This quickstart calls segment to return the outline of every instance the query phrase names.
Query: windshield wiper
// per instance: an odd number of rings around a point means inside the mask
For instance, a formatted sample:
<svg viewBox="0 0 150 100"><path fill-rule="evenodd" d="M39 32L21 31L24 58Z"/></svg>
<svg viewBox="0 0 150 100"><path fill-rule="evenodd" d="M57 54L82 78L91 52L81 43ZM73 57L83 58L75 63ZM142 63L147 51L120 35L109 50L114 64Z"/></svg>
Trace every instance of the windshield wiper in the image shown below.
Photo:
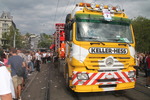
<svg viewBox="0 0 150 100"><path fill-rule="evenodd" d="M132 46L127 42L123 42L121 43L125 43L129 46ZM117 44L120 45L124 45L122 44Z"/></svg>
<svg viewBox="0 0 150 100"><path fill-rule="evenodd" d="M96 41L99 42L103 45L106 45L102 42L100 41Z"/></svg>
<svg viewBox="0 0 150 100"><path fill-rule="evenodd" d="M91 45L96 44L100 44L101 42L102 45L106 45L102 42L100 41L92 41L95 42L100 42L98 43L90 43Z"/></svg>
<svg viewBox="0 0 150 100"><path fill-rule="evenodd" d="M125 43L129 46L131 46L129 43L121 39L110 39L108 40L118 41L122 41L122 43ZM120 45L125 45L123 44L117 44Z"/></svg>
<svg viewBox="0 0 150 100"><path fill-rule="evenodd" d="M100 42L98 43L90 43L91 45L96 44L100 44L101 42L102 45L106 45L102 42L100 41L92 41L95 42ZM99 39L96 37L83 37L86 39Z"/></svg>

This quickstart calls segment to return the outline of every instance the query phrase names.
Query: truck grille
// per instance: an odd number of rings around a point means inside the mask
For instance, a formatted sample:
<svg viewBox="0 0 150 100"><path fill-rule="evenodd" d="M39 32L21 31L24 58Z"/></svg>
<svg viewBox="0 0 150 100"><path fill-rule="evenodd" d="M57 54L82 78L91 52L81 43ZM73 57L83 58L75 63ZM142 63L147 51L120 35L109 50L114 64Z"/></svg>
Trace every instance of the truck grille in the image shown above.
<svg viewBox="0 0 150 100"><path fill-rule="evenodd" d="M89 58L85 60L85 63L88 68L94 68L103 67L107 67L106 62L105 64L105 59L107 59L107 57L87 57ZM120 67L124 68L126 66L124 65L129 65L130 57L113 57L114 60L112 68L113 67L118 68L116 67L122 68Z"/></svg>

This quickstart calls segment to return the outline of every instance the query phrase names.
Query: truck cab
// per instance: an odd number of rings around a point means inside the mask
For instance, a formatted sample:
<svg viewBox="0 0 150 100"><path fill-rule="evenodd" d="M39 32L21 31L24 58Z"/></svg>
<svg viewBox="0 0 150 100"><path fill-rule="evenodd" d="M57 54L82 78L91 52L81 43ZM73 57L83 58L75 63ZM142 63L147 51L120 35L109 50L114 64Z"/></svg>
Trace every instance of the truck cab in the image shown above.
<svg viewBox="0 0 150 100"><path fill-rule="evenodd" d="M64 70L65 70L64 74L66 81L66 85L70 88L76 92L88 92L113 91L118 90L129 89L134 88L135 84L135 68L134 70L135 61L134 57L135 53L135 42L134 35L132 27L131 22L126 15L123 10L121 10L119 6L103 5L92 3L78 3L72 13L67 15L66 20L65 26L66 42L66 53L65 59L66 64Z"/></svg>

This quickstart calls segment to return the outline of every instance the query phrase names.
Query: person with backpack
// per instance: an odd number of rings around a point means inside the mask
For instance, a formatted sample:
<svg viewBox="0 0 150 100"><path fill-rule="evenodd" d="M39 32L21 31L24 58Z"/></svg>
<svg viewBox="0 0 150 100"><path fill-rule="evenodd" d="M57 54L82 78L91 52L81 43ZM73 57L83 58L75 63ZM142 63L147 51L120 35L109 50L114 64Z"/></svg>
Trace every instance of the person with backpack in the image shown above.
<svg viewBox="0 0 150 100"><path fill-rule="evenodd" d="M8 67L12 68L11 69L11 74L14 86L16 98L16 100L21 100L21 85L23 81L23 77L25 73L23 67L25 67L25 63L23 58L18 55L17 56L17 51L14 47L13 50L12 48L10 53L13 55L8 59Z"/></svg>

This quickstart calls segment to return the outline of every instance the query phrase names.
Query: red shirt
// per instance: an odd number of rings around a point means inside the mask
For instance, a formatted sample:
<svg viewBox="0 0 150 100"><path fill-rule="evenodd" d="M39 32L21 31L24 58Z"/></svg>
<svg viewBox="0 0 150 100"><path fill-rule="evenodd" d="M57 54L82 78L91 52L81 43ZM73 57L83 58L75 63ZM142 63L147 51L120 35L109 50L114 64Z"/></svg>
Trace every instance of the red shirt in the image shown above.
<svg viewBox="0 0 150 100"><path fill-rule="evenodd" d="M150 58L149 56L146 60L146 61L148 65L148 69L150 69Z"/></svg>

